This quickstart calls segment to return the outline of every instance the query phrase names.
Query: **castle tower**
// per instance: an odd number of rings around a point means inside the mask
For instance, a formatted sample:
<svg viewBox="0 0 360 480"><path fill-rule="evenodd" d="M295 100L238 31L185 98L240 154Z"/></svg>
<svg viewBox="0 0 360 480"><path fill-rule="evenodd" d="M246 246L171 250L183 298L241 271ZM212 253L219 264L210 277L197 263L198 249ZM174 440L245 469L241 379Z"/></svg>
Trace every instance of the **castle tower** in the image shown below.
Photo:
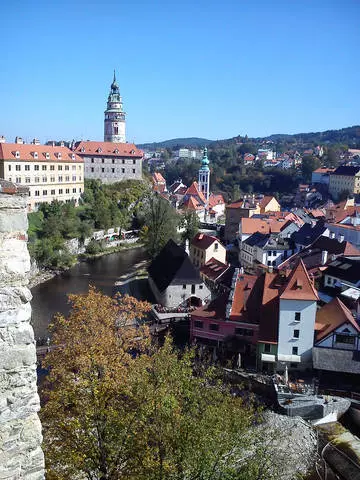
<svg viewBox="0 0 360 480"><path fill-rule="evenodd" d="M125 126L125 113L123 110L123 106L122 99L120 95L120 91L116 81L115 70L114 72L114 76L107 102L107 108L104 113L105 114L104 123L104 141L119 143L126 143Z"/></svg>
<svg viewBox="0 0 360 480"><path fill-rule="evenodd" d="M207 203L209 198L210 178L209 161L207 155L207 149L206 147L204 148L203 157L201 162L201 166L199 170L198 183L200 191L205 195L203 196L205 196Z"/></svg>

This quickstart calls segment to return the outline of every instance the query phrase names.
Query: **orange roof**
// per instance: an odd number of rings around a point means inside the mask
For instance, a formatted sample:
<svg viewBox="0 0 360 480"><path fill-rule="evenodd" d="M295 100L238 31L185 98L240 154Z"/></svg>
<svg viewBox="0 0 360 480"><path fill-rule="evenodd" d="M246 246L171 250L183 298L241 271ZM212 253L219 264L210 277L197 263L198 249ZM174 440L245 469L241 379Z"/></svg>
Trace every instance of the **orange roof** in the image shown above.
<svg viewBox="0 0 360 480"><path fill-rule="evenodd" d="M183 207L184 209L193 210L203 210L204 208L204 206L198 202L194 196L191 196L184 202Z"/></svg>
<svg viewBox="0 0 360 480"><path fill-rule="evenodd" d="M198 196L201 201L205 204L206 202L206 200L203 194L199 189L198 184L195 180L188 188L185 193L185 197L187 195Z"/></svg>
<svg viewBox="0 0 360 480"><path fill-rule="evenodd" d="M246 305L249 295L253 288L257 279L257 276L244 274L238 276L231 308L230 316L230 320L237 320L241 315Z"/></svg>
<svg viewBox="0 0 360 480"><path fill-rule="evenodd" d="M260 207L260 208L264 208L269 204L271 200L275 199L276 201L275 197L271 196L264 196L259 203Z"/></svg>
<svg viewBox="0 0 360 480"><path fill-rule="evenodd" d="M215 194L211 193L209 197L208 206L210 208L220 204L225 204L225 202L223 196L220 194Z"/></svg>
<svg viewBox="0 0 360 480"><path fill-rule="evenodd" d="M249 217L251 218L241 218L241 232L244 234L251 234L256 232L267 233L279 233L282 229L286 223L270 218L265 220Z"/></svg>
<svg viewBox="0 0 360 480"><path fill-rule="evenodd" d="M354 245L347 241L346 240L346 245L343 254L345 256L360 256L360 250L355 247Z"/></svg>
<svg viewBox="0 0 360 480"><path fill-rule="evenodd" d="M10 160L18 162L24 161L41 162L39 161L50 162L70 162L83 163L83 159L67 147L63 146L51 146L45 145L0 143L0 159L5 160ZM18 159L16 155L18 151Z"/></svg>
<svg viewBox="0 0 360 480"><path fill-rule="evenodd" d="M164 178L160 172L154 172L154 174L152 176L154 183L166 183L165 179Z"/></svg>
<svg viewBox="0 0 360 480"><path fill-rule="evenodd" d="M81 155L103 156L124 157L140 158L143 156L143 152L139 149L132 143L119 143L107 142L85 141L81 141L76 144L75 152Z"/></svg>
<svg viewBox="0 0 360 480"><path fill-rule="evenodd" d="M291 273L288 280L287 284L281 294L279 299L296 300L312 300L314 301L319 300L317 293L310 279L302 259L301 258L297 266Z"/></svg>
<svg viewBox="0 0 360 480"><path fill-rule="evenodd" d="M324 174L329 173L335 171L335 168L323 168L321 167L313 171L313 173L322 173Z"/></svg>
<svg viewBox="0 0 360 480"><path fill-rule="evenodd" d="M278 342L278 328L279 302L278 298L280 285L276 282L278 277L276 274L266 272L264 276L264 285L261 306L261 310L259 334L258 340L261 342L274 343L274 344Z"/></svg>
<svg viewBox="0 0 360 480"><path fill-rule="evenodd" d="M325 305L317 311L316 318L315 330L317 331L316 336L316 342L324 338L337 328L344 324L348 322L360 333L360 328L359 326L353 317L350 310L347 308L339 298L335 297L332 301Z"/></svg>

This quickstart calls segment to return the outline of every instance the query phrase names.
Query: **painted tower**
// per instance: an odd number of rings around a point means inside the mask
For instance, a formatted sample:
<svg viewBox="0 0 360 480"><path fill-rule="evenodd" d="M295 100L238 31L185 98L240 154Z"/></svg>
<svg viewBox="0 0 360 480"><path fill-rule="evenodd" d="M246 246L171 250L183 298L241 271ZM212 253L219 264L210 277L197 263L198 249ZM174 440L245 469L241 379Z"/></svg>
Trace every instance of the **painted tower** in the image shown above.
<svg viewBox="0 0 360 480"><path fill-rule="evenodd" d="M107 102L107 108L104 113L105 114L104 123L104 141L119 143L126 143L125 126L125 113L123 110L123 106L122 99L120 95L120 91L116 81L115 70L114 72L114 76Z"/></svg>
<svg viewBox="0 0 360 480"><path fill-rule="evenodd" d="M206 202L208 202L209 198L210 179L210 175L209 162L207 155L207 149L206 147L204 148L203 157L201 162L201 166L199 170L198 183L200 191L203 193L206 199Z"/></svg>

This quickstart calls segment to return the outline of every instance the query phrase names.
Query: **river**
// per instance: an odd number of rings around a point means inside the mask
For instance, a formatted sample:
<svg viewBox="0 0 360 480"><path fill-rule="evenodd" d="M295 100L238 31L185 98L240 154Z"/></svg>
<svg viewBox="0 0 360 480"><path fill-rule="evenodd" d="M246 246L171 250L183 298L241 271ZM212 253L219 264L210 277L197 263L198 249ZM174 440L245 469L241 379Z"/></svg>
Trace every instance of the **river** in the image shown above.
<svg viewBox="0 0 360 480"><path fill-rule="evenodd" d="M59 312L66 315L69 312L70 306L67 299L67 294L74 294L85 293L89 290L89 285L93 285L107 295L114 295L118 290L122 293L127 292L127 287L115 287L114 284L120 277L132 271L137 264L146 260L146 254L143 248L135 248L120 252L81 262L67 271L31 289L33 297L32 304L32 322L35 338L44 340L49 337L48 329L48 325L51 321L55 313ZM152 301L152 297L146 286L146 281L138 282L136 292L132 291L129 292L138 298ZM132 287L136 284L136 282L132 282Z"/></svg>

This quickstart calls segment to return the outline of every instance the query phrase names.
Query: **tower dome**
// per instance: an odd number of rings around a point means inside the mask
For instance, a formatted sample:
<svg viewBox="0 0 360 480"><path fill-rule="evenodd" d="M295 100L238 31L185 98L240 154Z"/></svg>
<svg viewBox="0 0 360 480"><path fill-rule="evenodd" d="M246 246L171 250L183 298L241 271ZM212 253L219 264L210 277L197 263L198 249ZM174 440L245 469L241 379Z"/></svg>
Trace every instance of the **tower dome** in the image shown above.
<svg viewBox="0 0 360 480"><path fill-rule="evenodd" d="M201 170L209 170L209 161L207 155L207 149L205 146L203 153L203 157L201 163Z"/></svg>
<svg viewBox="0 0 360 480"><path fill-rule="evenodd" d="M107 101L107 108L104 113L105 114L104 123L104 141L119 143L126 143L125 128L125 113L123 110L123 105L119 87L116 80L116 75L114 69L114 75Z"/></svg>
<svg viewBox="0 0 360 480"><path fill-rule="evenodd" d="M204 194L206 201L207 202L209 198L209 193L210 193L209 189L210 185L210 177L209 160L207 156L207 149L205 146L203 153L203 157L201 162L201 166L199 170L198 182L200 189L200 191Z"/></svg>

